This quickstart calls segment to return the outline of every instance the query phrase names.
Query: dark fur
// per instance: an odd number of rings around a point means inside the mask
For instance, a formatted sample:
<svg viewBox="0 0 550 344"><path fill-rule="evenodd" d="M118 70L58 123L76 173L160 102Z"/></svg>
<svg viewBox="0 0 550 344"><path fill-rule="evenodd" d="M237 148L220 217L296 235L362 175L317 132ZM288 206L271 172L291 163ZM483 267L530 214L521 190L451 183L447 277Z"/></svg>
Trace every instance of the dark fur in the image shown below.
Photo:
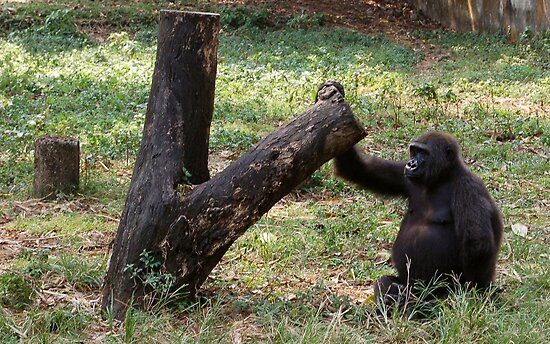
<svg viewBox="0 0 550 344"><path fill-rule="evenodd" d="M410 143L411 161L391 161L364 155L355 147L335 159L335 164L337 175L379 194L408 197L408 210L401 223L399 232L392 249L392 262L399 276L382 276L375 285L375 292L378 300L388 302L388 298L395 298L397 290L407 287L410 291L419 280L426 284L435 278L445 278L453 274L460 277L460 282L474 287L487 288L494 279L496 262L503 229L500 212L481 179L469 171L462 160L458 143L452 135L438 132L429 132Z"/></svg>

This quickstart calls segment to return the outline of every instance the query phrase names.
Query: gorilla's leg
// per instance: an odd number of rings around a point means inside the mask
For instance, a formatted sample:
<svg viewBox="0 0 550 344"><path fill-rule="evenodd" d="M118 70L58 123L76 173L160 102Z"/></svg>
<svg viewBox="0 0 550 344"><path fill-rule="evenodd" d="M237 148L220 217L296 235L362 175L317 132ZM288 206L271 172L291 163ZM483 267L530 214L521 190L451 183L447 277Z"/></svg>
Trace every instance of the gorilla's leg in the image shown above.
<svg viewBox="0 0 550 344"><path fill-rule="evenodd" d="M374 287L375 299L378 304L393 305L397 303L399 306L404 305L407 301L410 292L409 288L401 282L399 278L395 276L382 276L375 282Z"/></svg>
<svg viewBox="0 0 550 344"><path fill-rule="evenodd" d="M397 309L402 310L412 319L421 319L429 317L433 314L433 309L436 304L439 297L445 296L448 292L447 287L442 287L421 296L423 290L404 284L397 276L380 276L374 285L374 292L379 314L387 311L391 312Z"/></svg>

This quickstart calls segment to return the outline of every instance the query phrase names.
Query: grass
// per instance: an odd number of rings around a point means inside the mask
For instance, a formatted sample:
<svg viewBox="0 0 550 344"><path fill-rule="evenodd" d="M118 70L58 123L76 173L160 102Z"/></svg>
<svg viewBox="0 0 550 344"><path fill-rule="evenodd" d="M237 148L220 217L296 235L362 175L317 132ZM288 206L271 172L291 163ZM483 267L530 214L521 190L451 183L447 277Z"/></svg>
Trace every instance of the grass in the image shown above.
<svg viewBox="0 0 550 344"><path fill-rule="evenodd" d="M168 5L164 2L61 1L1 4L0 27L0 238L3 248L0 252L0 342L143 342L270 342L274 343L453 342L546 342L550 336L550 219L550 104L550 60L548 35L526 33L513 45L500 36L481 36L440 31L414 31L414 36L442 47L450 56L422 70L415 67L424 54L379 35L368 35L324 26L322 18L303 13L289 18L266 16L266 8L232 8L196 1L194 9L221 10L224 30L220 42L215 111L211 137L211 169L217 171L272 130L312 105L316 86L328 79L341 81L354 112L367 127L369 135L361 144L371 153L390 159L404 159L408 141L429 129L447 130L459 138L469 167L485 181L505 216L505 237L498 264L497 284L504 290L495 298L461 290L438 305L436 316L422 321L408 320L406 316L377 317L372 304L372 283L379 275L393 273L387 258L406 204L402 200L380 198L335 179L329 163L313 174L311 184L285 198L234 244L203 286L205 297L194 304L181 304L145 312L131 310L123 324L101 319L98 304L109 244L114 235L140 140L155 55L157 9ZM82 189L79 195L61 195L53 202L31 199L33 140L41 134L70 135L81 139ZM511 230L513 224L525 224L528 233L519 235Z"/></svg>

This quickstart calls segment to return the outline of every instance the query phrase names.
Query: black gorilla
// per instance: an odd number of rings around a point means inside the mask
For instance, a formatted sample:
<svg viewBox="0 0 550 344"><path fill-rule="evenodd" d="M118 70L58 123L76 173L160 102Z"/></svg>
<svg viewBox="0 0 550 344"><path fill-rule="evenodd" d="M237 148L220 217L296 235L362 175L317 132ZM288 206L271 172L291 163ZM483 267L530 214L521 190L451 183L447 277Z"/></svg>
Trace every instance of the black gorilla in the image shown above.
<svg viewBox="0 0 550 344"><path fill-rule="evenodd" d="M435 279L448 279L452 275L458 276L461 283L480 288L488 287L493 280L503 227L500 211L481 180L467 169L462 160L458 143L452 135L438 132L429 132L410 143L410 161L390 161L364 155L355 147L335 159L335 164L337 175L379 194L404 196L408 198L408 210L401 223L399 232L393 246L391 260L398 273L397 277L384 275L375 283L375 293L377 301L388 303L403 297L405 291L413 291L420 280L424 285ZM440 293L434 296L444 296L444 291Z"/></svg>

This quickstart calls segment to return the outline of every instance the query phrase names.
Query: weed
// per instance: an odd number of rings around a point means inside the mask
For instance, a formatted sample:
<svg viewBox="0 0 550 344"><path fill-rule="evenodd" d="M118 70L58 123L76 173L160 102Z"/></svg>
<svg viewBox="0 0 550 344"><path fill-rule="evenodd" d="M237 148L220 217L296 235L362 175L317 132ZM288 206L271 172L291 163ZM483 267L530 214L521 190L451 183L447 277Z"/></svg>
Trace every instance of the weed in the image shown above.
<svg viewBox="0 0 550 344"><path fill-rule="evenodd" d="M67 254L62 254L57 260L51 263L51 268L54 273L58 273L63 276L66 282L78 290L95 290L101 286L105 265L97 261L89 262L81 257Z"/></svg>
<svg viewBox="0 0 550 344"><path fill-rule="evenodd" d="M177 300L183 298L185 294L181 291L186 285L175 287L175 275L161 272L161 263L148 249L141 252L138 264L128 264L123 271L130 273L130 278L143 285L146 292L144 299L144 308L153 312L162 310L163 308Z"/></svg>
<svg viewBox="0 0 550 344"><path fill-rule="evenodd" d="M229 30L235 30L243 27L248 29L255 28L261 29L266 27L268 23L269 14L267 10L243 6L228 6L222 8L220 12L221 18L221 24L224 29Z"/></svg>
<svg viewBox="0 0 550 344"><path fill-rule="evenodd" d="M413 94L424 99L427 102L437 102L438 100L438 95L436 86L432 83L430 82L427 82L423 83L413 90Z"/></svg>
<svg viewBox="0 0 550 344"><path fill-rule="evenodd" d="M54 11L47 15L45 19L44 24L38 27L36 31L41 34L46 34L66 36L74 35L77 31L75 22L73 20L72 12L68 9L60 9Z"/></svg>
<svg viewBox="0 0 550 344"><path fill-rule="evenodd" d="M134 309L134 302L133 298L131 298L128 305L125 316L124 321L124 343L131 343L134 341L136 322L137 324L136 312Z"/></svg>
<svg viewBox="0 0 550 344"><path fill-rule="evenodd" d="M44 325L49 332L61 334L75 334L86 327L90 320L89 314L69 309L65 307L61 307L48 312L43 319Z"/></svg>
<svg viewBox="0 0 550 344"><path fill-rule="evenodd" d="M22 275L14 272L5 272L0 274L0 306L5 307L12 308L17 310L21 310L26 308L33 302L34 290L32 283Z"/></svg>
<svg viewBox="0 0 550 344"><path fill-rule="evenodd" d="M19 258L26 261L26 266L22 269L25 273L34 278L40 278L44 274L50 270L50 266L48 262L50 252L46 248L36 254L31 250L24 250L19 254Z"/></svg>
<svg viewBox="0 0 550 344"><path fill-rule="evenodd" d="M105 266L104 262L97 260L89 261L73 254L62 253L59 257L50 257L51 251L44 249L36 253L31 250L23 250L19 255L19 261L17 267L25 274L35 279L41 278L44 274L63 276L64 282L79 290L93 290L100 287Z"/></svg>
<svg viewBox="0 0 550 344"><path fill-rule="evenodd" d="M293 16L287 21L286 26L292 29L307 29L318 28L324 25L326 20L326 15L323 13L318 13L311 15L306 14L303 9L300 15Z"/></svg>

